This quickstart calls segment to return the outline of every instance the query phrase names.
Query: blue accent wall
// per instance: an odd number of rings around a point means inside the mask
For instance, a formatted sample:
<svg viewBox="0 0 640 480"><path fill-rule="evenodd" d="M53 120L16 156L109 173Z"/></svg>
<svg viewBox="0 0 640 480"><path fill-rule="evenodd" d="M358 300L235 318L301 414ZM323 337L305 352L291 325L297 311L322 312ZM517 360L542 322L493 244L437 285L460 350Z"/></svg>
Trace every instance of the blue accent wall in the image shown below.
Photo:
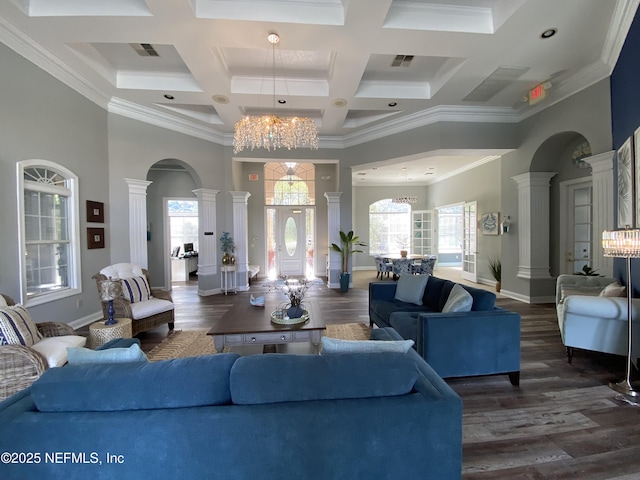
<svg viewBox="0 0 640 480"><path fill-rule="evenodd" d="M627 138L633 135L640 123L640 10L637 11L617 63L610 79L611 88L612 129L613 149L617 150ZM640 288L640 261L634 260L632 264L632 277L634 296L639 296ZM614 262L614 276L626 284L626 261L617 258ZM615 214L617 217L617 206L614 199ZM636 159L637 163L640 159Z"/></svg>

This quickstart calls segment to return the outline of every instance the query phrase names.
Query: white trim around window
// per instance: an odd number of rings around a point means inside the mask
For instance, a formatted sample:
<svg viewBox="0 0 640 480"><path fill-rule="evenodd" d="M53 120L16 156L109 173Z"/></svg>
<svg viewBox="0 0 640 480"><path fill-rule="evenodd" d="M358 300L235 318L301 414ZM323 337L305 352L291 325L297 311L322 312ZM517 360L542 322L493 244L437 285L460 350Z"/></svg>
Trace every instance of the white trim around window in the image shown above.
<svg viewBox="0 0 640 480"><path fill-rule="evenodd" d="M45 160L36 159L17 162L17 188L19 257L20 279L20 302L27 307L46 303L82 293L81 276L81 264L80 243L78 178L73 172L58 164ZM27 277L28 269L25 206L25 190L48 194L57 194L64 195L67 199L67 219L66 234L67 238L64 243L68 245L67 274L67 285L38 293L29 293ZM42 181L25 181L25 170L29 171L35 167L42 168L42 172L53 172L64 178L64 186L50 182Z"/></svg>

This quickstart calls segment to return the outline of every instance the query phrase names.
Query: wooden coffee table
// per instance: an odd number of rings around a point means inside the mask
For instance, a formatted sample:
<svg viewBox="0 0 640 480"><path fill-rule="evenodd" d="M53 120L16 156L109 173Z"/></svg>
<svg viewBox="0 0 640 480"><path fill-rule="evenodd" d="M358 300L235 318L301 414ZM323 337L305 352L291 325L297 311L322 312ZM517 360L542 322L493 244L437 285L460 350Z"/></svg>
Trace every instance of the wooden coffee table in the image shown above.
<svg viewBox="0 0 640 480"><path fill-rule="evenodd" d="M320 342L322 333L326 326L321 309L316 307L312 301L306 301L302 304L309 313L309 320L303 323L287 325L282 325L271 322L271 314L284 300L281 295L273 294L267 294L265 307L257 307L250 305L248 295L246 298L238 297L235 303L207 333L213 336L215 348L220 353L225 346L237 346L275 344L283 344L295 342L311 342L317 352Z"/></svg>

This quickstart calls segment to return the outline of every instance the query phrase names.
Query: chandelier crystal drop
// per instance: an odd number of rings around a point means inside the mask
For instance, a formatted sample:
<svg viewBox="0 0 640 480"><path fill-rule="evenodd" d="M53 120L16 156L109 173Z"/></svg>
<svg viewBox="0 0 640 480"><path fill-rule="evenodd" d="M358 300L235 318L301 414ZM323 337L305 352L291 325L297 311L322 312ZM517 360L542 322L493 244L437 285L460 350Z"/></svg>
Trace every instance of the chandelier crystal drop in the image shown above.
<svg viewBox="0 0 640 480"><path fill-rule="evenodd" d="M300 147L308 147L317 150L319 144L317 126L311 118L303 117L284 117L274 114L259 116L245 116L236 123L233 142L234 155L247 148L253 149L258 148L264 148L269 151L273 149L281 148L294 149ZM275 111L275 46L280 40L277 34L272 33L268 36L268 40L272 45L273 77L273 108Z"/></svg>

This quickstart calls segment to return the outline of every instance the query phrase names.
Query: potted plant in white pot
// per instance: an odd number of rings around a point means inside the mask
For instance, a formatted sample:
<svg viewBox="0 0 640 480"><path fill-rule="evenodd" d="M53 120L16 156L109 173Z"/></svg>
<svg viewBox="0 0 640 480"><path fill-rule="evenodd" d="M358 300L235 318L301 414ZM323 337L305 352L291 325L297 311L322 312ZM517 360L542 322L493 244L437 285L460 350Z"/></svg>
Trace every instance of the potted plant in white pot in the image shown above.
<svg viewBox="0 0 640 480"><path fill-rule="evenodd" d="M367 246L367 244L360 241L358 236L355 236L353 230L346 233L344 231L340 230L341 247L334 243L332 245L332 249L341 253L341 267L342 271L340 275L340 288L342 292L347 292L349 288L350 280L349 262L353 253L363 253L365 251L354 248L358 246Z"/></svg>

